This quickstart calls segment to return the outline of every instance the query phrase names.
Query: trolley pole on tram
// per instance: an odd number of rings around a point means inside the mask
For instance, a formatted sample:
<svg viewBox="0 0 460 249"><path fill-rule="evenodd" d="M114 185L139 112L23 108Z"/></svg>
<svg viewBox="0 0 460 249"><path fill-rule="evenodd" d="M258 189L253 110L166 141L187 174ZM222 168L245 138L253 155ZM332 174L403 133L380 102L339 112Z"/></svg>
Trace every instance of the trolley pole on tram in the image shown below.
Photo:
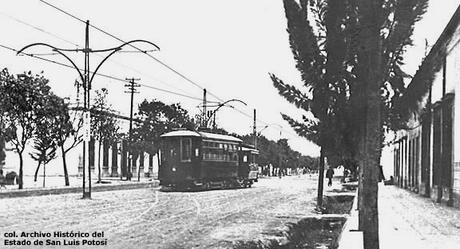
<svg viewBox="0 0 460 249"><path fill-rule="evenodd" d="M24 47L17 52L17 55L23 53L26 49L37 46L43 46L48 48L66 58L77 71L83 84L84 92L84 104L83 121L84 125L83 144L83 176L82 185L83 199L91 199L91 178L90 153L91 130L90 119L91 121L90 111L91 107L90 102L90 98L91 84L97 72L106 60L118 51L122 50L124 46L128 45L144 53L145 52L132 45L132 43L139 42L150 44L159 50L159 47L153 43L145 40L132 40L124 43L116 47L104 49L94 50L89 47L89 28L90 26L88 19L85 26L85 48L71 49L58 48L45 43L36 43L30 44ZM100 53L98 52L108 53L96 67L94 71L90 72L89 57L89 53ZM63 52L83 52L85 56L83 73L81 70L72 59ZM86 177L85 167L88 171L88 177ZM86 181L88 181L87 189L86 186Z"/></svg>
<svg viewBox="0 0 460 249"><path fill-rule="evenodd" d="M203 90L203 106L202 123L202 127L207 128L207 121L208 123L207 114L207 101L206 97L207 91L205 87Z"/></svg>

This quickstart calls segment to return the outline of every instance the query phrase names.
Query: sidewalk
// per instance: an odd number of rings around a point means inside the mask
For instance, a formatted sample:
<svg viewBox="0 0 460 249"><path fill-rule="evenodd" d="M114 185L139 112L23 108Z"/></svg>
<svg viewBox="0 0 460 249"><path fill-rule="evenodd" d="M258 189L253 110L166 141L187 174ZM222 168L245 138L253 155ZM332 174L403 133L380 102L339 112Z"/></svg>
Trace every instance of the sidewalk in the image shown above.
<svg viewBox="0 0 460 249"><path fill-rule="evenodd" d="M33 176L24 176L24 189L19 190L17 184L13 185L6 185L7 189L1 188L0 191L0 198L24 197L29 196L72 193L80 193L82 190L82 178L74 176L69 177L70 186L64 186L64 178L61 176L52 176L46 177L46 187L43 187L42 182L42 178L38 177L37 182L33 182ZM96 178L92 178L92 191L96 192L101 191L105 191L129 189L152 187L157 187L159 183L158 181L151 178L147 178L141 177L139 182L136 177L131 181L123 181L118 177L102 177L102 183L98 183Z"/></svg>
<svg viewBox="0 0 460 249"><path fill-rule="evenodd" d="M393 186L387 186L379 184L379 215L380 249L393 249L402 248L407 249L411 248L422 249L456 249L460 248L460 209L448 207L444 204L438 204L413 192Z"/></svg>

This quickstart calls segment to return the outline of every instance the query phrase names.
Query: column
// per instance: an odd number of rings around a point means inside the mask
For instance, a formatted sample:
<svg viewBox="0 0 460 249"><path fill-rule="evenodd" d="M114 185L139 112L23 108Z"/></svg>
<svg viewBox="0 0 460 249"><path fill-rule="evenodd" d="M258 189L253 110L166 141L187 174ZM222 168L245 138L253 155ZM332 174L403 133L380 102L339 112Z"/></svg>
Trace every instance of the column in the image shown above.
<svg viewBox="0 0 460 249"><path fill-rule="evenodd" d="M105 140L102 144L103 145L102 152L102 176L109 176L109 142Z"/></svg>
<svg viewBox="0 0 460 249"><path fill-rule="evenodd" d="M154 155L150 153L148 155L149 160L148 158L148 172L146 173L145 174L146 177L153 177L153 159Z"/></svg>
<svg viewBox="0 0 460 249"><path fill-rule="evenodd" d="M132 151L131 166L132 177L135 178L137 178L137 160L139 156L139 153L136 151Z"/></svg>
<svg viewBox="0 0 460 249"><path fill-rule="evenodd" d="M143 177L145 173L144 170L144 153L142 150L139 154L139 168L140 176Z"/></svg>
<svg viewBox="0 0 460 249"><path fill-rule="evenodd" d="M90 152L89 159L89 163L91 171L91 176L94 177L95 165L95 146L95 141L92 137L89 143L89 154Z"/></svg>
<svg viewBox="0 0 460 249"><path fill-rule="evenodd" d="M127 177L128 170L127 169L127 162L128 156L127 145L127 141L125 140L122 141L121 156L121 177Z"/></svg>
<svg viewBox="0 0 460 249"><path fill-rule="evenodd" d="M113 142L111 148L111 157L112 161L111 168L111 176L114 177L118 177L118 167L119 157L118 148L119 144L117 142Z"/></svg>

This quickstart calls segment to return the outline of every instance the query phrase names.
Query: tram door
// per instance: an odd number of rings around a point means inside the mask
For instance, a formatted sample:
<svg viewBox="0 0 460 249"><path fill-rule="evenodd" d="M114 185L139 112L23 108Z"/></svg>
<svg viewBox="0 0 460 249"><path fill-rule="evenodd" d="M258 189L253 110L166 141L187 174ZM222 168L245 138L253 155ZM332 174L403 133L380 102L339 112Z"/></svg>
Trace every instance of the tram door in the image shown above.
<svg viewBox="0 0 460 249"><path fill-rule="evenodd" d="M171 179L178 167L180 162L179 153L180 147L179 138L168 138L163 140L161 152L161 164L159 168L159 174L160 178L166 179Z"/></svg>

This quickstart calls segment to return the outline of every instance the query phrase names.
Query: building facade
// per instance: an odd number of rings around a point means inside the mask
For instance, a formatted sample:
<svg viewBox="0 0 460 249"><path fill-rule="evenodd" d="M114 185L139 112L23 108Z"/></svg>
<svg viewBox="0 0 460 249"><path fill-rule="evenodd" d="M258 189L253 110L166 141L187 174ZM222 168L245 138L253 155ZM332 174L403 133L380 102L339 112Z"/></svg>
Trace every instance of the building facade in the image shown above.
<svg viewBox="0 0 460 249"><path fill-rule="evenodd" d="M398 131L393 145L395 184L450 206L460 207L460 62L460 10L458 9L425 59L408 87L404 103L416 102L416 107L411 110L412 114L408 122L407 129Z"/></svg>

